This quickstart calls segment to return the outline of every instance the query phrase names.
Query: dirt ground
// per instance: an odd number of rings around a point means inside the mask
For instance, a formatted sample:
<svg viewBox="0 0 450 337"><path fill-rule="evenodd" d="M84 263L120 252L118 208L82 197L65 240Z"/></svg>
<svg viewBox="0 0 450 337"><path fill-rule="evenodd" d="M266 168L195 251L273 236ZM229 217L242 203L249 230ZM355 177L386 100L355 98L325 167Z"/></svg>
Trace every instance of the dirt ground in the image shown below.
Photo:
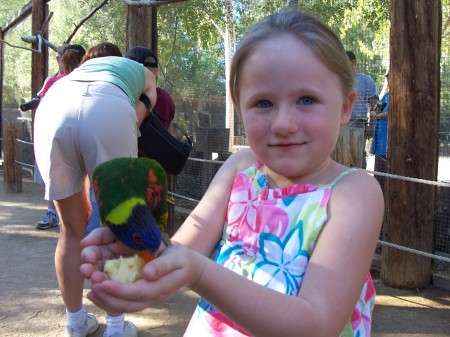
<svg viewBox="0 0 450 337"><path fill-rule="evenodd" d="M58 229L39 231L34 228L34 224L42 217L46 209L46 203L43 199L43 187L33 183L29 177L24 176L22 193L7 193L3 178L3 171L0 172L0 337L52 336L63 336L64 326L64 308L56 280L53 257L58 234ZM386 287L376 279L378 297L374 311L373 336L378 337L415 337L419 336L436 337L450 336L450 292L431 287L425 290L415 291L398 290ZM184 330L199 297L188 289L181 292L159 307L147 309L139 313L128 314L127 318L133 321L140 331L139 337L182 336ZM88 311L96 313L101 327L93 336L100 337L104 329L104 313L86 299L85 304ZM86 281L85 291L90 287Z"/></svg>

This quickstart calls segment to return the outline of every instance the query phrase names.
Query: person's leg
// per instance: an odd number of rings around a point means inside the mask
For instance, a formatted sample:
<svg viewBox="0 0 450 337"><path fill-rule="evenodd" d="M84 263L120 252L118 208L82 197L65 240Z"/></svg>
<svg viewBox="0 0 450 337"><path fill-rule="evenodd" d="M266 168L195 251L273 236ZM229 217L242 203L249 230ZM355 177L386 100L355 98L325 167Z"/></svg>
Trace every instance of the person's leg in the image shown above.
<svg viewBox="0 0 450 337"><path fill-rule="evenodd" d="M43 219L38 222L35 226L36 230L37 229L45 230L56 226L59 224L59 220L58 215L52 199L47 202L48 207L44 216ZM45 184L38 167L36 162L33 174L34 182L41 185L45 185Z"/></svg>
<svg viewBox="0 0 450 337"><path fill-rule="evenodd" d="M84 237L86 226L91 210L89 200L85 191L85 189L67 198L55 201L55 205L60 215L60 233L55 252L55 267L59 286L66 309L67 322L65 336L84 336L89 335L96 331L98 327L97 321L94 315L86 313L85 309L82 302L83 294L84 279L79 271L81 263L81 252L80 241Z"/></svg>
<svg viewBox="0 0 450 337"><path fill-rule="evenodd" d="M103 335L105 337L134 337L138 336L138 331L136 327L133 323L129 321L125 321L125 314L111 313L107 313L105 317L106 324L106 328Z"/></svg>
<svg viewBox="0 0 450 337"><path fill-rule="evenodd" d="M81 263L81 254L80 241L85 235L86 226L89 215L89 201L86 197L86 192L82 191L64 199L55 201L55 204L60 215L60 233L56 248L55 257L55 266L59 285L64 303L69 312L76 312L82 307L82 296L84 279L79 271Z"/></svg>
<svg viewBox="0 0 450 337"><path fill-rule="evenodd" d="M55 200L55 206L60 218L60 232L55 253L55 268L59 287L66 310L67 325L66 326L65 337L83 337L93 333L99 326L93 314L87 314L83 306L83 292L84 280L79 270L81 262L81 252L80 241L84 237L87 224L91 211L88 195L84 186L86 171L82 155L79 151L78 140L79 125L78 118L80 109L83 105L82 96L86 84L78 82L67 81L47 93L46 99L42 101L36 112L34 146L36 159L45 182L45 199L50 200Z"/></svg>

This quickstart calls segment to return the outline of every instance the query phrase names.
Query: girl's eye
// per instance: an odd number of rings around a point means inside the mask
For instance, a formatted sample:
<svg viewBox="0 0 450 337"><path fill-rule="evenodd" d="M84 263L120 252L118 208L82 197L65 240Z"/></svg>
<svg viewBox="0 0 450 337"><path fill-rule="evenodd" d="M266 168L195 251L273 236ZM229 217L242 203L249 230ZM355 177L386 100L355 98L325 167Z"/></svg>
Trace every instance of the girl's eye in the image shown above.
<svg viewBox="0 0 450 337"><path fill-rule="evenodd" d="M266 100L261 100L263 101L259 101L257 104L258 107L261 108L267 108L272 106L271 102L270 102Z"/></svg>
<svg viewBox="0 0 450 337"><path fill-rule="evenodd" d="M313 98L309 97L301 97L299 100L299 104L304 105L310 105L314 103L316 101Z"/></svg>

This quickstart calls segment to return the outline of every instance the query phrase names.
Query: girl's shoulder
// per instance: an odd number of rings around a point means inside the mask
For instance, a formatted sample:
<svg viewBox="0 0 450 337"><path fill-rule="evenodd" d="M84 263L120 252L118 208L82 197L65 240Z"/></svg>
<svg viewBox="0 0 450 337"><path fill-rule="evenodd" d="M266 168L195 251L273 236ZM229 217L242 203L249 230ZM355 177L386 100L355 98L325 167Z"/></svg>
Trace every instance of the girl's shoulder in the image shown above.
<svg viewBox="0 0 450 337"><path fill-rule="evenodd" d="M354 169L352 170L347 170L343 172L337 177L334 185L333 186L333 198L343 198L347 204L352 204L352 203L369 205L375 203L383 203L383 193L377 180L371 175L364 170L360 169Z"/></svg>
<svg viewBox="0 0 450 337"><path fill-rule="evenodd" d="M258 161L258 158L250 148L245 148L235 152L225 161L224 166L226 165L229 168L235 170L235 172L239 172L244 170Z"/></svg>

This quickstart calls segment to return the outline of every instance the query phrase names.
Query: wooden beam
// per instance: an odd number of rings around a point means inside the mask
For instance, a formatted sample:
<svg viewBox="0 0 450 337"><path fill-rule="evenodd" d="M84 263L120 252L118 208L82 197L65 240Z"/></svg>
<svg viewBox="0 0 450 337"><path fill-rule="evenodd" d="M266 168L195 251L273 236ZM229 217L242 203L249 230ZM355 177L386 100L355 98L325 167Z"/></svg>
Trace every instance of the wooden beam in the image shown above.
<svg viewBox="0 0 450 337"><path fill-rule="evenodd" d="M126 4L130 6L156 6L169 4L173 3L187 1L185 0L125 0Z"/></svg>
<svg viewBox="0 0 450 337"><path fill-rule="evenodd" d="M31 0L30 2L23 7L22 8L18 13L9 20L1 27L1 31L4 32L4 33L13 28L31 14L32 4Z"/></svg>

